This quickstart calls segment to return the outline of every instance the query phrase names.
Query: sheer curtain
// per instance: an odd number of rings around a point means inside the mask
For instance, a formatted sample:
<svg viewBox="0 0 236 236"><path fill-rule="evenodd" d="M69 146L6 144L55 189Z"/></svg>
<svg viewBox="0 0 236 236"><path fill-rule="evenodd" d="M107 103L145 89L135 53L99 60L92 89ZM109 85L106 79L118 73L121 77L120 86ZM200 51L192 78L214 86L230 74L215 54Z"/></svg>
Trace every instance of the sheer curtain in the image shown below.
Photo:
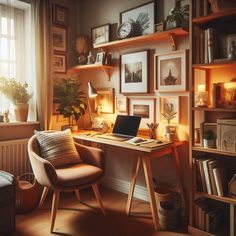
<svg viewBox="0 0 236 236"><path fill-rule="evenodd" d="M51 128L51 124L52 108L53 100L52 67L52 62L51 31L50 6L50 0L32 0L32 20L34 28L34 33L35 51L35 61L36 83L37 91L36 95L37 107L37 111L40 124L42 130L46 130Z"/></svg>

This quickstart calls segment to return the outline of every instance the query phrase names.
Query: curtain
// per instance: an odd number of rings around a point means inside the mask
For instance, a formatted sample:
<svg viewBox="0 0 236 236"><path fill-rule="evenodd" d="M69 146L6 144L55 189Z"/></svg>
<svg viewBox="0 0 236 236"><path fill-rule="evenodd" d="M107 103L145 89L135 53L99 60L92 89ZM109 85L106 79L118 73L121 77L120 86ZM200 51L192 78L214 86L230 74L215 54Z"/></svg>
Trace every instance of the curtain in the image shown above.
<svg viewBox="0 0 236 236"><path fill-rule="evenodd" d="M51 31L50 6L50 0L32 0L32 20L34 28L35 54L35 61L36 83L37 92L36 94L37 112L41 130L47 130L51 128L52 107L53 101L53 89L52 76L53 78L52 69L52 63Z"/></svg>

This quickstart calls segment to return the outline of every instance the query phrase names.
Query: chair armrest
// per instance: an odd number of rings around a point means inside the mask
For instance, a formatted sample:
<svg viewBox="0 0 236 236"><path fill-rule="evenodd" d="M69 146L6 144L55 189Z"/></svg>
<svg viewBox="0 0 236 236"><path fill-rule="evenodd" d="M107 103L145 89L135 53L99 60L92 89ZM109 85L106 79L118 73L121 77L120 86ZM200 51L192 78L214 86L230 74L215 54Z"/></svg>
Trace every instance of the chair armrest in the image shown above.
<svg viewBox="0 0 236 236"><path fill-rule="evenodd" d="M96 148L79 144L75 142L75 146L80 156L84 163L86 163L100 168L104 170L105 168L105 155L103 150Z"/></svg>
<svg viewBox="0 0 236 236"><path fill-rule="evenodd" d="M52 164L48 161L44 159L39 156L34 152L33 151L29 151L30 160L33 171L34 174L36 179L41 185L51 188L55 188L57 185L57 175L55 169Z"/></svg>

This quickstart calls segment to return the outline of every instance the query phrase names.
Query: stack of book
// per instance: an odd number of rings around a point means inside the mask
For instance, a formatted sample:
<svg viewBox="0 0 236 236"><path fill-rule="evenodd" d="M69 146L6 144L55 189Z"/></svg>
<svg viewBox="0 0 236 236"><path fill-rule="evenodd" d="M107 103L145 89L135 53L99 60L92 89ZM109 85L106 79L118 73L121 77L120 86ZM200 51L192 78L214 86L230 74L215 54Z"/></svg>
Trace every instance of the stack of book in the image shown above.
<svg viewBox="0 0 236 236"><path fill-rule="evenodd" d="M222 225L223 219L224 218L222 212L214 208L210 207L206 200L203 198L198 198L194 201L195 207L195 226L201 230L214 234L218 231L220 226Z"/></svg>
<svg viewBox="0 0 236 236"><path fill-rule="evenodd" d="M197 190L207 193L211 195L222 196L224 196L227 186L225 175L225 169L221 164L219 160L211 159L196 159L196 164L197 178L199 189Z"/></svg>

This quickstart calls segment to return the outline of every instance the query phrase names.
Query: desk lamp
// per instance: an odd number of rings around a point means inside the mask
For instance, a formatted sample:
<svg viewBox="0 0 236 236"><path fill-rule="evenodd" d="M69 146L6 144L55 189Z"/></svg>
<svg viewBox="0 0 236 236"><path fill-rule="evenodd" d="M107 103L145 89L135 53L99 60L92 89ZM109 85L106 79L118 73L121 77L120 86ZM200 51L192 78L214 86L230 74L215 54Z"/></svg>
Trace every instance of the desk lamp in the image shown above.
<svg viewBox="0 0 236 236"><path fill-rule="evenodd" d="M90 126L92 126L92 115L90 103L89 98L94 98L98 95L96 90L93 86L91 82L88 82L88 99L87 97L88 102L88 106L90 121Z"/></svg>

